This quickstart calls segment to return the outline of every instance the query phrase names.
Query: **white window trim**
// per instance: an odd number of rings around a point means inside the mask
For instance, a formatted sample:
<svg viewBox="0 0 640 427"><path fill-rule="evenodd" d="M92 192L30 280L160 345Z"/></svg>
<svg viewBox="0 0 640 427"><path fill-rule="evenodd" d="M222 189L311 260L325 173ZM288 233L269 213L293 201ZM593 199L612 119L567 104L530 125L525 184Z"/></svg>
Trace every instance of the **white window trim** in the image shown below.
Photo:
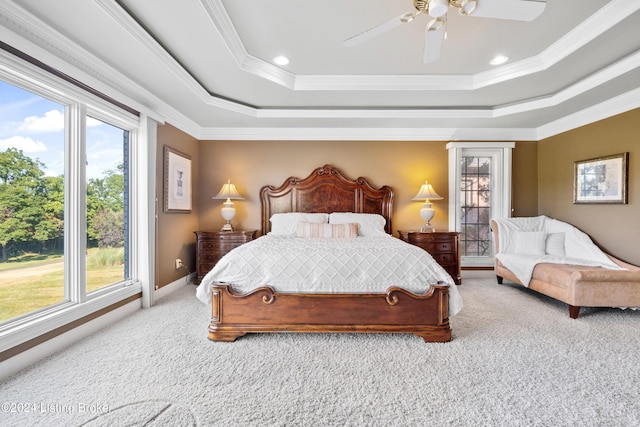
<svg viewBox="0 0 640 427"><path fill-rule="evenodd" d="M448 161L449 165L449 231L461 231L460 216L461 207L459 183L461 178L460 163L463 153L468 150L485 150L489 152L497 153L499 157L494 169L496 180L492 181L492 191L500 195L497 206L492 206L492 217L511 217L512 151L515 146L515 142L451 142L446 145L449 155ZM469 267L484 267L493 266L493 246L490 257L475 258L461 257L461 265Z"/></svg>
<svg viewBox="0 0 640 427"><path fill-rule="evenodd" d="M155 184L156 122L143 115L139 118L132 114L3 50L0 50L0 78L66 106L67 146L65 153L67 164L65 174L66 185L76 185L76 189L65 192L66 229L65 239L74 239L75 243L65 240L65 244L85 245L86 221L83 216L85 191L77 190L77 185L86 186L85 172L83 167L77 167L85 157L83 144L78 144L79 136L85 133L84 123L86 113L130 131L130 198L130 279L108 286L101 290L87 295L84 286L73 286L79 281L84 282L84 257L66 260L72 256L65 256L65 297L68 301L19 317L0 326L0 353L143 292L142 305L149 308L153 303L153 225L155 221ZM80 195L75 197L68 197L66 193Z"/></svg>

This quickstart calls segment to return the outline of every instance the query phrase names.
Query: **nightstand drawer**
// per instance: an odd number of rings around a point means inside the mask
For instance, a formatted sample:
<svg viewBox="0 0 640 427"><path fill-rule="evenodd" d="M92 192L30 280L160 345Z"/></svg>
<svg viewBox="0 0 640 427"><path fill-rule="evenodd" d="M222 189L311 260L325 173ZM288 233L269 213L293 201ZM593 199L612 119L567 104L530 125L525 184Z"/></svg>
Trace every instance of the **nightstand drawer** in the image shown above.
<svg viewBox="0 0 640 427"><path fill-rule="evenodd" d="M449 234L443 234L435 232L433 233L416 233L410 232L406 234L408 242L413 244L420 243L428 244L443 243L451 242L456 237Z"/></svg>
<svg viewBox="0 0 640 427"><path fill-rule="evenodd" d="M206 275L215 265L219 259L214 260L216 261L208 262L204 262L198 263L197 269L198 275L202 274L202 276Z"/></svg>
<svg viewBox="0 0 640 427"><path fill-rule="evenodd" d="M445 266L449 266L453 265L455 266L457 262L457 258L456 254L452 253L432 253L428 251L437 263L444 267Z"/></svg>
<svg viewBox="0 0 640 427"><path fill-rule="evenodd" d="M237 241L239 240L220 239L216 241L210 240L198 242L197 250L203 253L218 253L220 252L225 253L232 249L241 245L247 241L243 240Z"/></svg>
<svg viewBox="0 0 640 427"><path fill-rule="evenodd" d="M429 253L437 263L441 266L450 274L457 284L461 284L460 269L459 242L459 233L453 232L430 232L398 231L400 239L408 243L419 247Z"/></svg>
<svg viewBox="0 0 640 427"><path fill-rule="evenodd" d="M199 283L204 276L210 271L223 256L233 249L240 246L245 243L254 239L256 234L256 230L239 230L237 231L214 232L200 231L195 232L197 241L196 244L196 256L197 274L196 283Z"/></svg>
<svg viewBox="0 0 640 427"><path fill-rule="evenodd" d="M425 243L416 243L408 242L420 247L431 253L436 252L455 252L455 243L449 241L449 242Z"/></svg>

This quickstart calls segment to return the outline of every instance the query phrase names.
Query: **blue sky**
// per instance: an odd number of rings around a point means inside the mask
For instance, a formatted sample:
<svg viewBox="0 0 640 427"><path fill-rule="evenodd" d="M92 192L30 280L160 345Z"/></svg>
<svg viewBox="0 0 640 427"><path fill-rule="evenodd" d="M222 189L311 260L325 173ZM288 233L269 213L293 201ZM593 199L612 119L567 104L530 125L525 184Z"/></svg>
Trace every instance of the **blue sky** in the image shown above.
<svg viewBox="0 0 640 427"><path fill-rule="evenodd" d="M64 173L64 106L0 80L0 152L10 148L21 149L25 155L39 160L45 164L45 173L54 177ZM122 162L122 130L94 119L87 119L87 178L101 178L106 170L114 170L117 164Z"/></svg>

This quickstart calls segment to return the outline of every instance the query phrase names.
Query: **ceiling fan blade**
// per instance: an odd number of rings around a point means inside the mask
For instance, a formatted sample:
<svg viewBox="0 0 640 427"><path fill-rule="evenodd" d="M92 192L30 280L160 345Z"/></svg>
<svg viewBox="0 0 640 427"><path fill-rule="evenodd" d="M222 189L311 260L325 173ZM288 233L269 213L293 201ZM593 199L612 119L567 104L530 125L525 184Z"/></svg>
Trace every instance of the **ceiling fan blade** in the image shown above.
<svg viewBox="0 0 640 427"><path fill-rule="evenodd" d="M347 47L351 47L359 44L388 31L404 23L410 22L421 12L407 12L384 23L344 40L343 45Z"/></svg>
<svg viewBox="0 0 640 427"><path fill-rule="evenodd" d="M538 0L483 0L477 2L477 8L468 16L523 21L532 21L542 14L546 6L546 2Z"/></svg>
<svg viewBox="0 0 640 427"><path fill-rule="evenodd" d="M423 60L424 64L436 62L439 59L442 46L444 40L445 30L445 26L441 25L437 28L431 28L428 24L425 30L425 42Z"/></svg>

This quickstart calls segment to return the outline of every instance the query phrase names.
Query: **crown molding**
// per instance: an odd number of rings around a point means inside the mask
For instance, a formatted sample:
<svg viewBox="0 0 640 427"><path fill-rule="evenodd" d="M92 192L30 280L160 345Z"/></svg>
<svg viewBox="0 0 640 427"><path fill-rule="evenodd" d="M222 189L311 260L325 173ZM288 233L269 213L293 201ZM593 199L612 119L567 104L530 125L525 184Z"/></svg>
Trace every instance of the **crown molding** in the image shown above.
<svg viewBox="0 0 640 427"><path fill-rule="evenodd" d="M14 2L10 1L0 2L0 17L2 36L3 41L44 63L121 102L160 123L164 122L164 117L149 105L162 105L162 101L115 69L87 51L79 45L61 34Z"/></svg>
<svg viewBox="0 0 640 427"><path fill-rule="evenodd" d="M462 140L537 140L537 134L535 129L517 128L266 128L203 128L197 139L202 140L259 140L270 141L274 140L315 141L328 141L332 140L349 141L439 141Z"/></svg>
<svg viewBox="0 0 640 427"><path fill-rule="evenodd" d="M411 76L399 75L376 76L360 75L295 75L249 54L243 44L221 0L200 0L212 21L240 68L259 77L267 79L295 91L338 91L343 90L356 91L387 90L464 91L472 91L543 71L558 63L636 11L640 10L640 2L631 2L627 0L613 0L606 4L594 14L549 47L539 55L473 75L415 75Z"/></svg>
<svg viewBox="0 0 640 427"><path fill-rule="evenodd" d="M42 22L12 1L0 3L0 30L4 41L73 77L134 108L160 123L168 122L198 139L233 140L401 140L539 140L640 107L640 89L610 99L599 104L535 128L475 128L471 129L449 128L273 128L216 128L202 127L116 70ZM640 52L636 52L600 71L551 96L493 108L459 109L260 109L217 98L208 93L149 35L115 2L104 0L94 0L173 72L208 105L258 118L491 118L554 106L640 66ZM618 19L630 10L640 10L640 2L613 1L608 4L630 3L617 15ZM392 85L388 79L374 76L354 76L376 86L380 80ZM453 84L459 76L442 76L441 84ZM214 4L218 0L200 0ZM338 84L346 83L337 76ZM466 75L465 86L471 84Z"/></svg>
<svg viewBox="0 0 640 427"><path fill-rule="evenodd" d="M296 76L248 54L221 0L200 0L208 17L226 44L239 67L245 71L295 90L428 90L436 91L453 90L469 91L505 81L545 69L559 61L636 10L640 9L640 2L629 2L625 0L613 0L541 54L537 56L475 75L395 76L358 75L354 76ZM543 98L527 99L506 105L483 107L468 109L353 109L349 108L295 109L263 109L220 98L210 93L125 10L115 2L108 0L94 0L153 56L169 70L206 105L257 118L485 118L500 117L554 106L621 75L626 71L640 66L638 55L631 55L615 64L558 92Z"/></svg>
<svg viewBox="0 0 640 427"><path fill-rule="evenodd" d="M640 88L577 112L535 128L292 128L202 128L195 137L200 140L278 140L315 141L320 140L363 141L417 141L496 140L539 141L573 129L629 111L640 108Z"/></svg>
<svg viewBox="0 0 640 427"><path fill-rule="evenodd" d="M583 126L630 111L635 109L640 108L640 88L634 90L574 113L548 123L537 128L537 136L536 140L541 140Z"/></svg>
<svg viewBox="0 0 640 427"><path fill-rule="evenodd" d="M291 73L283 69L249 54L246 49L230 18L226 9L221 0L201 0L201 3L206 12L209 19L217 30L233 57L239 68L254 75L284 86L290 89L294 89L295 83L295 76Z"/></svg>
<svg viewBox="0 0 640 427"><path fill-rule="evenodd" d="M230 111L246 115L253 115L253 109L242 104L217 97L211 94L165 49L123 8L116 2L109 0L94 0L116 23L139 43L167 70L169 70L178 80L201 100L204 104Z"/></svg>
<svg viewBox="0 0 640 427"><path fill-rule="evenodd" d="M550 46L538 55L484 72L479 73L473 76L475 89L481 88L543 71L555 65L597 37L601 35L618 23L640 9L640 2L630 2L626 0L612 0L595 13Z"/></svg>
<svg viewBox="0 0 640 427"><path fill-rule="evenodd" d="M640 67L640 51L636 51L619 61L581 80L550 96L532 99L517 103L501 106L494 109L495 114L494 117L498 117L552 107L559 105L564 102L578 96L628 72L636 68Z"/></svg>
<svg viewBox="0 0 640 427"><path fill-rule="evenodd" d="M487 119L495 117L494 110L490 108L464 109L430 108L408 109L360 109L338 108L325 108L321 109L256 109L256 118L279 118L296 119L303 118L326 119L427 119L464 118Z"/></svg>

